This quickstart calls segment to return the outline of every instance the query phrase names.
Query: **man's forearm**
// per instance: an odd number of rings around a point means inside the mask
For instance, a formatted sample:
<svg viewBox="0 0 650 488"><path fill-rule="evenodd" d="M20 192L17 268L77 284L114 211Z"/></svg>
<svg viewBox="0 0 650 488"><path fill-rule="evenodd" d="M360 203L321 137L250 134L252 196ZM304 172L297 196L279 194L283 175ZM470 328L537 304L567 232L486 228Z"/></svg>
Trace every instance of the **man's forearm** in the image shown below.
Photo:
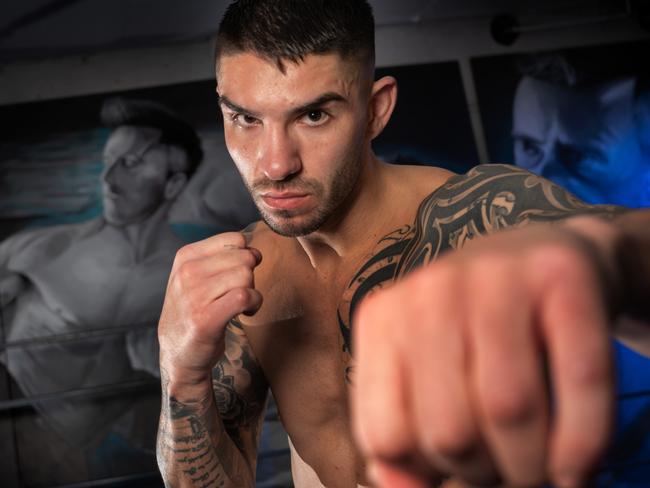
<svg viewBox="0 0 650 488"><path fill-rule="evenodd" d="M162 405L157 445L157 455L159 467L167 487L254 487L254 472L242 452L238 450L226 431L216 408L210 379L206 378L205 385L199 385L190 392L174 386L165 372L161 370L163 393Z"/></svg>

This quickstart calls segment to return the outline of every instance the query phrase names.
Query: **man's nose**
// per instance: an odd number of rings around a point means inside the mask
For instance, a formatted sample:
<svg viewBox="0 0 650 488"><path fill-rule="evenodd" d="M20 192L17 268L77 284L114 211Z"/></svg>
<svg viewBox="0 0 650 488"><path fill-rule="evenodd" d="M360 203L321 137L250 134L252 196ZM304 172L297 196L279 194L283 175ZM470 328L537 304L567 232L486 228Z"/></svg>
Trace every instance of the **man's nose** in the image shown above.
<svg viewBox="0 0 650 488"><path fill-rule="evenodd" d="M117 160L112 163L105 163L104 169L102 173L102 180L110 186L114 185L119 177L118 173L120 172L119 167L121 167L121 161Z"/></svg>
<svg viewBox="0 0 650 488"><path fill-rule="evenodd" d="M300 171L302 166L296 141L290 135L285 127L278 126L267 130L260 148L258 162L258 169L270 180L277 181L281 181Z"/></svg>

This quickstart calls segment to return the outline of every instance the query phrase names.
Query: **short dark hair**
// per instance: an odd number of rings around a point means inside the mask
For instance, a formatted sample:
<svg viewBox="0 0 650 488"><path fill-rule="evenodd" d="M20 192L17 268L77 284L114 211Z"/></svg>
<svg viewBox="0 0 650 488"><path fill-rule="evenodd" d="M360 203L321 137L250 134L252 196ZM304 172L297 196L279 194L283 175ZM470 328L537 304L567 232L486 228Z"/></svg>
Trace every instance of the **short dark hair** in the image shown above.
<svg viewBox="0 0 650 488"><path fill-rule="evenodd" d="M220 24L215 46L215 60L217 64L221 56L225 54L250 51L276 62L280 70L284 71L283 61L300 62L309 54L337 53L344 59L354 58L367 63L374 67L375 53L374 30L374 20L372 8L366 0L235 0L228 7Z"/></svg>
<svg viewBox="0 0 650 488"><path fill-rule="evenodd" d="M100 115L103 125L112 129L125 125L151 127L161 131L160 143L177 146L185 151L188 161L187 169L183 171L188 177L192 175L200 163L203 157L203 152L200 139L192 126L171 110L162 104L148 100L130 99L115 97L104 101Z"/></svg>

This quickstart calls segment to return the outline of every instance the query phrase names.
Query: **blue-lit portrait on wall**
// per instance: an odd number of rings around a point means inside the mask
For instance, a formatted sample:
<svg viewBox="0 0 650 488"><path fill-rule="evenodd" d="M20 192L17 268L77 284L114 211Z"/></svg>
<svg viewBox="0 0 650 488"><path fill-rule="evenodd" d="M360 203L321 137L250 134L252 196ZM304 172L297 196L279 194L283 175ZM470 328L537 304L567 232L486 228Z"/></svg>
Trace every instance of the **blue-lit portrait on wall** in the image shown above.
<svg viewBox="0 0 650 488"><path fill-rule="evenodd" d="M616 45L474 59L472 63L491 161L511 162L549 178L573 192L576 196L590 203L606 203L637 207L650 206L650 66L645 61L650 50L649 42Z"/></svg>

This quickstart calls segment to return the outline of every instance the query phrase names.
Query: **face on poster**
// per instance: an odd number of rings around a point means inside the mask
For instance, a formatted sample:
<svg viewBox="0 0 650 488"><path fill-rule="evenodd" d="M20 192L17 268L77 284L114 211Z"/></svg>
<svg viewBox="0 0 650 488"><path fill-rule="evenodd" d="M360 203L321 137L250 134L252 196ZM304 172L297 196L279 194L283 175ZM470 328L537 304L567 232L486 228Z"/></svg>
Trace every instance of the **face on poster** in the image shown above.
<svg viewBox="0 0 650 488"><path fill-rule="evenodd" d="M650 205L650 90L647 65L638 61L646 43L628 45L584 48L574 50L476 59L473 63L491 158L508 161L548 178L565 187L582 199L591 203L611 203L634 207Z"/></svg>

